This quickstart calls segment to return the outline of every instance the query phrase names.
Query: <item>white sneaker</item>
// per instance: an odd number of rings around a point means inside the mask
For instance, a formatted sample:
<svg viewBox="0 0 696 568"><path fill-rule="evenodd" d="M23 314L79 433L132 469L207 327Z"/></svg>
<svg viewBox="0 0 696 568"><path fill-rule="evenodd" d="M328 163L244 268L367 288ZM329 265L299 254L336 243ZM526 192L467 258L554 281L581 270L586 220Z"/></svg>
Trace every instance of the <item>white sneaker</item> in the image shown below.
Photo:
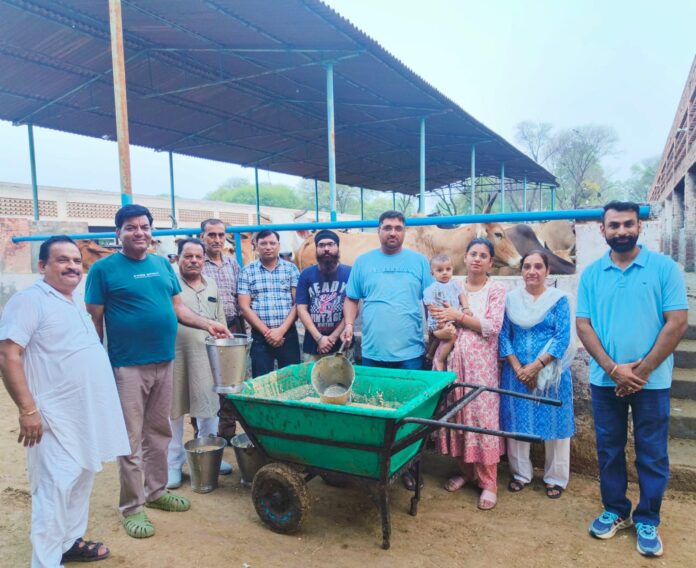
<svg viewBox="0 0 696 568"><path fill-rule="evenodd" d="M169 468L168 471L168 481L166 487L168 489L174 489L179 488L182 484L182 470L179 468Z"/></svg>
<svg viewBox="0 0 696 568"><path fill-rule="evenodd" d="M219 473L221 475L228 475L232 473L233 469L231 465L227 462L223 460L221 463Z"/></svg>

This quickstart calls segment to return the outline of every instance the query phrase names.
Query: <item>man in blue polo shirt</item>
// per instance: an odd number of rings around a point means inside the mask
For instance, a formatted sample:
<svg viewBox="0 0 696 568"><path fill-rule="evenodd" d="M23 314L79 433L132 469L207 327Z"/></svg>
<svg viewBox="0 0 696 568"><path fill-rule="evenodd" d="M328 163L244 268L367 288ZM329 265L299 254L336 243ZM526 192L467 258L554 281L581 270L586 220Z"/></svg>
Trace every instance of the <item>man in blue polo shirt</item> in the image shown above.
<svg viewBox="0 0 696 568"><path fill-rule="evenodd" d="M645 556L661 556L664 548L656 529L660 521L660 507L669 476L668 444L671 376L673 364L672 354L687 328L687 299L683 277L674 261L637 243L641 228L638 204L612 201L605 206L600 228L611 250L583 271L578 291L577 328L579 337L591 356L590 377L602 500L605 511L590 524L589 533L596 538L607 539L636 522L637 550ZM625 451L629 407L633 417L636 463L640 488L640 501L631 515L632 504L626 496L627 478Z"/></svg>

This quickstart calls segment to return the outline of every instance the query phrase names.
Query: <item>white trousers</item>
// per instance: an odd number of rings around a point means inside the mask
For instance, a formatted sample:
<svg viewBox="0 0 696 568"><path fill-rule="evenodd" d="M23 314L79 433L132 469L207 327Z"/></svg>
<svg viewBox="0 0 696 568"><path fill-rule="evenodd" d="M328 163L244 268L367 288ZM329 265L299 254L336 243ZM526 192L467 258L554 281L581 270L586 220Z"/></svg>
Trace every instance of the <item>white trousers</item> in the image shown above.
<svg viewBox="0 0 696 568"><path fill-rule="evenodd" d="M32 568L56 568L60 566L62 554L71 548L77 539L84 536L87 528L89 511L89 501L96 472L83 469L64 449L50 430L45 430L40 443L27 451L28 476L30 481L32 500L31 542L32 546Z"/></svg>
<svg viewBox="0 0 696 568"><path fill-rule="evenodd" d="M171 440L168 447L168 469L181 469L186 461L186 456L183 439L184 431L184 416L174 419L170 419L170 423L172 434ZM219 418L217 416L208 418L196 418L198 427L198 437L204 437L210 435L217 436Z"/></svg>
<svg viewBox="0 0 696 568"><path fill-rule="evenodd" d="M570 470L570 438L545 441L545 453L544 482L550 485L557 485L565 489L568 483ZM530 443L516 440L507 439L507 452L510 468L514 479L524 484L531 483L533 476L533 467L530 458Z"/></svg>

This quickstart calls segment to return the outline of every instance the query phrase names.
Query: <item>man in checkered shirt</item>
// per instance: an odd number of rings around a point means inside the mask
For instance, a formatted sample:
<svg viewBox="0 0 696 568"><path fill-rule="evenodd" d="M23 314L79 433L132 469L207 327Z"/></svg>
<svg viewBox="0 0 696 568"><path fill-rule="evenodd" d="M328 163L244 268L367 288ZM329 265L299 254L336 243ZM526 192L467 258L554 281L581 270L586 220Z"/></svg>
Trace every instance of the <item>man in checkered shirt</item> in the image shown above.
<svg viewBox="0 0 696 568"><path fill-rule="evenodd" d="M276 360L279 368L300 362L300 347L295 322L297 315L295 296L299 273L295 265L279 258L280 242L278 232L271 230L262 230L257 234L256 243L259 259L244 267L238 283L238 301L241 314L252 327L252 341L251 349L252 375L255 377L273 372Z"/></svg>
<svg viewBox="0 0 696 568"><path fill-rule="evenodd" d="M246 333L244 323L239 313L237 297L237 289L240 271L239 265L236 259L224 251L226 233L224 222L216 218L205 219L201 224L201 239L204 243L206 249L203 270L203 275L215 281L224 312L227 325L232 333ZM229 442L236 433L236 423L238 419L232 402L224 395L220 395L220 408L218 412L218 435L224 438ZM198 435L197 424L194 427L196 437Z"/></svg>

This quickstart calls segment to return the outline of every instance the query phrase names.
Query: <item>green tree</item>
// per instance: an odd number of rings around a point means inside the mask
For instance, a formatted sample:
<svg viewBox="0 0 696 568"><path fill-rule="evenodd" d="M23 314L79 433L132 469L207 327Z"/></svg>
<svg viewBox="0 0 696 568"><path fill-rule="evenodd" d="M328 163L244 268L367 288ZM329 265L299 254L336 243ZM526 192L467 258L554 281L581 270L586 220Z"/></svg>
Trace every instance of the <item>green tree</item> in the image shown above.
<svg viewBox="0 0 696 568"><path fill-rule="evenodd" d="M260 201L262 205L276 207L296 209L302 207L302 200L294 189L288 186L280 184L261 184L259 188ZM206 199L223 201L235 203L256 204L256 191L255 186L248 183L231 187L223 185L206 196Z"/></svg>
<svg viewBox="0 0 696 568"><path fill-rule="evenodd" d="M660 158L659 156L652 156L632 165L630 169L630 177L622 183L622 198L628 200L638 202L646 202L649 190L653 183L656 176Z"/></svg>

